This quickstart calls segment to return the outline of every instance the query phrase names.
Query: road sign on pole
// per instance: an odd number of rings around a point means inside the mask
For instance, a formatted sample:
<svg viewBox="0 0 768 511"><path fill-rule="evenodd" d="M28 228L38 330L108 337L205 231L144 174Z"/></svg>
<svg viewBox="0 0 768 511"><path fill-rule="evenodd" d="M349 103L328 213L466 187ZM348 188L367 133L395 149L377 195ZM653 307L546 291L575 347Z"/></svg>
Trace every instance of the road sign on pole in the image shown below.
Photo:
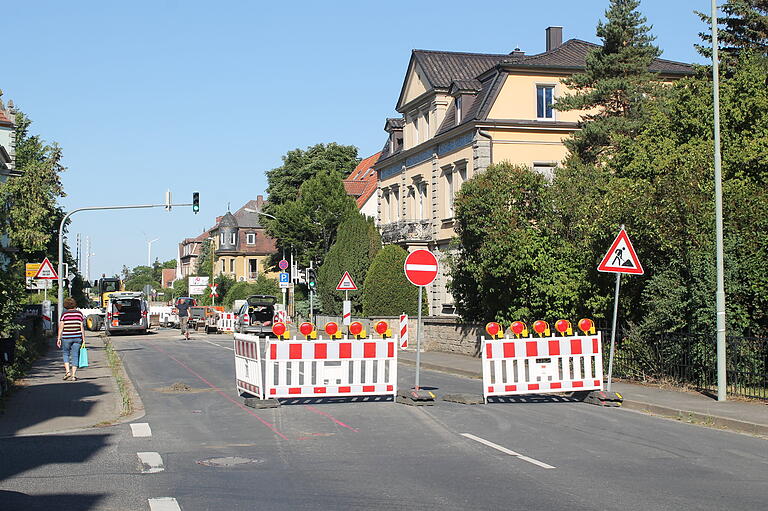
<svg viewBox="0 0 768 511"><path fill-rule="evenodd" d="M625 230L622 228L598 267L598 271L602 272L625 273L643 275L644 271L632 244Z"/></svg>
<svg viewBox="0 0 768 511"><path fill-rule="evenodd" d="M404 268L406 276L411 283L418 286L425 286L429 285L433 282L437 275L439 267L436 256L427 250L419 249L409 254L405 261Z"/></svg>
<svg viewBox="0 0 768 511"><path fill-rule="evenodd" d="M288 268L289 264L287 260L286 259L282 259L279 263L278 265L281 270L285 270Z"/></svg>
<svg viewBox="0 0 768 511"><path fill-rule="evenodd" d="M279 273L279 286L282 288L288 288L290 285L290 274L287 272L283 272Z"/></svg>
<svg viewBox="0 0 768 511"><path fill-rule="evenodd" d="M336 288L337 291L344 291L359 290L353 281L349 272L345 271L343 275Z"/></svg>
<svg viewBox="0 0 768 511"><path fill-rule="evenodd" d="M213 297L217 297L219 296L217 292L218 284L212 284L208 287L210 287L210 296Z"/></svg>
<svg viewBox="0 0 768 511"><path fill-rule="evenodd" d="M41 265L41 263L26 263L25 272L25 276L28 278L34 278L37 274L40 269Z"/></svg>
<svg viewBox="0 0 768 511"><path fill-rule="evenodd" d="M59 278L47 256L41 264L40 267L34 277L34 278L39 279L44 279L55 280Z"/></svg>

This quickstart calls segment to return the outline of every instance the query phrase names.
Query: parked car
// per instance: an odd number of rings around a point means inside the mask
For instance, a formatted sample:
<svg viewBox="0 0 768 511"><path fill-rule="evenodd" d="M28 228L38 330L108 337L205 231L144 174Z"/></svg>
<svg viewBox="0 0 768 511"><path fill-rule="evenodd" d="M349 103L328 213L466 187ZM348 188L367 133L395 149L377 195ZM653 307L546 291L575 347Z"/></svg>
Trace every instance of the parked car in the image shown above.
<svg viewBox="0 0 768 511"><path fill-rule="evenodd" d="M206 307L202 306L194 306L189 308L189 329L197 330L201 325L205 325L206 319Z"/></svg>
<svg viewBox="0 0 768 511"><path fill-rule="evenodd" d="M110 295L106 310L105 330L107 335L111 335L118 332L126 332L131 331L145 334L149 327L149 320L148 315L149 307L143 293L139 292L115 292Z"/></svg>
<svg viewBox="0 0 768 511"><path fill-rule="evenodd" d="M267 295L253 295L246 298L246 303L242 305L236 313L235 327L235 331L239 333L250 333L260 335L270 335L275 315L275 305L277 301L276 297Z"/></svg>

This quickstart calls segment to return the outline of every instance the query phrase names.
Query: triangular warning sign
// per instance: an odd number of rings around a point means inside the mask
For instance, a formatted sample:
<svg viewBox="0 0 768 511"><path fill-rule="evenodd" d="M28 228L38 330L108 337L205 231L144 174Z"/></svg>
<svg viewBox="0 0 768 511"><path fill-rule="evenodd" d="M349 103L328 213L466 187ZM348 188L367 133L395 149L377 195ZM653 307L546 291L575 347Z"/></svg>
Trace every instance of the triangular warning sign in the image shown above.
<svg viewBox="0 0 768 511"><path fill-rule="evenodd" d="M625 273L643 275L644 271L626 231L622 229L614 241L598 267L598 271L602 272Z"/></svg>
<svg viewBox="0 0 768 511"><path fill-rule="evenodd" d="M59 278L51 263L47 257L46 257L42 263L34 278L37 279L45 279L54 280Z"/></svg>
<svg viewBox="0 0 768 511"><path fill-rule="evenodd" d="M351 277L349 272L345 272L335 290L344 291L349 291L358 289Z"/></svg>

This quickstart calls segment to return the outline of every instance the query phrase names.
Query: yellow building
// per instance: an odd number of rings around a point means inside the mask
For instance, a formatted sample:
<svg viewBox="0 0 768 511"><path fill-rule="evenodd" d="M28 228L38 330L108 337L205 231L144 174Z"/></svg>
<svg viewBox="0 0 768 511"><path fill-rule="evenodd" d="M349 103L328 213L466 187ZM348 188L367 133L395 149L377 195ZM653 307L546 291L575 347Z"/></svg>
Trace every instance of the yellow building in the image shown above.
<svg viewBox="0 0 768 511"><path fill-rule="evenodd" d="M214 266L214 278L219 275L224 274L233 278L237 281L254 281L260 273L266 273L268 277L277 278L277 274L273 272L267 272L269 259L277 251L275 240L267 235L265 229L260 222L259 213L265 204L262 195L255 200L250 201L233 214L229 212L217 219L217 224L209 231L213 242L215 259Z"/></svg>
<svg viewBox="0 0 768 511"><path fill-rule="evenodd" d="M504 161L526 165L549 177L567 154L563 142L578 126L584 111L557 112L552 107L554 100L567 91L561 79L584 69L587 53L598 46L575 38L562 43L562 27L548 27L546 31L546 52L529 56L518 50L508 54L484 54L413 50L396 108L403 117L386 120L385 128L389 137L383 153L374 168L378 173L378 222L384 243L397 243L409 250L423 247L444 255L454 234L453 200L462 183L492 163ZM446 288L445 263L430 291L430 313L434 315L450 315L454 313L453 298ZM688 64L658 59L650 67L663 80L673 80L693 72Z"/></svg>

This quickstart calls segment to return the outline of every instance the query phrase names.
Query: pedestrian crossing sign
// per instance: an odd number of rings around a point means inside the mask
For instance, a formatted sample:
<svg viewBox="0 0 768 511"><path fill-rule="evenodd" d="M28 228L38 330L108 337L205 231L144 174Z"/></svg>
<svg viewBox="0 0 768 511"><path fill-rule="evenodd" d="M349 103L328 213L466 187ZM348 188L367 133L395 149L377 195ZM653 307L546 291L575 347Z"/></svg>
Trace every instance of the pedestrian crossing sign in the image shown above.
<svg viewBox="0 0 768 511"><path fill-rule="evenodd" d="M625 230L621 229L618 235L614 241L598 267L598 271L602 272L621 273L635 274L640 275L644 274L644 270L631 242Z"/></svg>

